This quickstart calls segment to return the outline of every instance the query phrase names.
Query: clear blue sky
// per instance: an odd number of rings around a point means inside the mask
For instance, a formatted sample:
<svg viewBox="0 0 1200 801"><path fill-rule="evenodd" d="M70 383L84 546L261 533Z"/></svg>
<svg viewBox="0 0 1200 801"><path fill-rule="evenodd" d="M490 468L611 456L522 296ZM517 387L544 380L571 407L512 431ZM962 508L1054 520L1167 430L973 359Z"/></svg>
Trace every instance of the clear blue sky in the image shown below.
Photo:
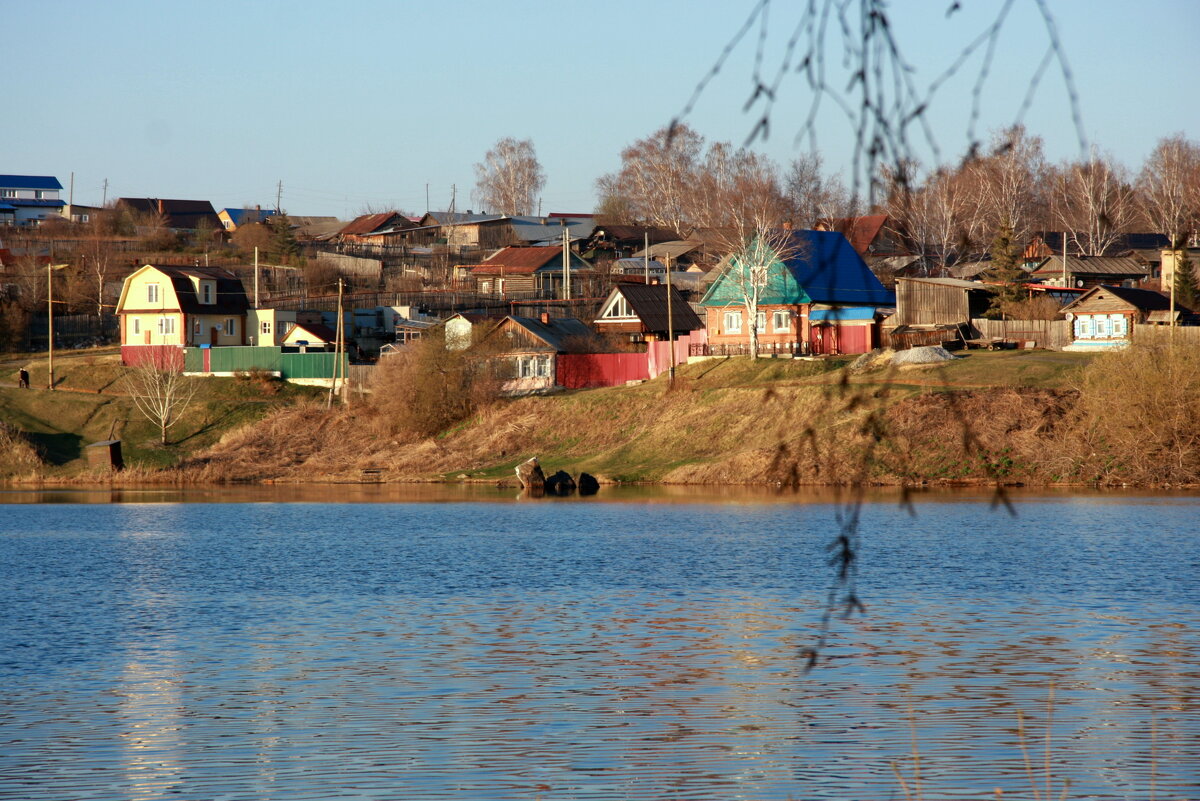
<svg viewBox="0 0 1200 801"><path fill-rule="evenodd" d="M366 206L424 212L427 182L433 208L445 208L456 183L459 209L472 208L473 166L500 137L532 138L547 175L543 210L591 211L596 177L617 168L622 147L663 125L682 109L693 89L755 4L752 0L619 0L604 3L460 2L121 2L32 2L4 1L6 79L0 86L0 173L53 174L65 185L74 170L76 202L99 205L105 177L110 198L123 195L207 199L218 207L275 202L276 181L283 181L283 205L290 213L353 216ZM1049 0L1076 80L1087 137L1136 171L1159 137L1179 131L1200 139L1200 0ZM991 19L999 0L960 0L964 10L946 19L949 0L898 0L891 5L896 31L921 87L927 85ZM1012 122L1048 39L1033 0L1016 0L984 94L980 133ZM754 35L731 58L687 121L708 138L742 142L753 121L740 110L749 92ZM1079 153L1062 79L1051 71L1025 121L1056 161ZM941 93L929 116L946 159L958 156L964 147L976 57ZM800 152L793 140L809 101L799 80L786 85L765 150L782 164ZM818 143L828 167L848 166L851 133L829 103L818 125ZM800 1L773 2L767 64L777 63Z"/></svg>

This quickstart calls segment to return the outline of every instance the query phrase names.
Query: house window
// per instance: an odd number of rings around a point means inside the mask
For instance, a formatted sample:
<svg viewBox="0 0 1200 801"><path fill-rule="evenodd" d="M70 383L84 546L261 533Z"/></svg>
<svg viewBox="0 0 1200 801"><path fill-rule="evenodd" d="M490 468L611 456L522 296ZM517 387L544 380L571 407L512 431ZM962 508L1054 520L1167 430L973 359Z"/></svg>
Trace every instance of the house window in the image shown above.
<svg viewBox="0 0 1200 801"><path fill-rule="evenodd" d="M133 317L131 323L132 321L132 334L136 336L141 334L140 318Z"/></svg>
<svg viewBox="0 0 1200 801"><path fill-rule="evenodd" d="M1124 315L1115 314L1111 316L1111 331L1113 337L1124 337L1128 334L1127 320Z"/></svg>
<svg viewBox="0 0 1200 801"><path fill-rule="evenodd" d="M197 317L198 318L194 318L193 328L193 332L195 336L200 336L202 332L202 324L201 319Z"/></svg>
<svg viewBox="0 0 1200 801"><path fill-rule="evenodd" d="M159 285L156 283L147 284L147 303L158 303L160 298L159 291Z"/></svg>
<svg viewBox="0 0 1200 801"><path fill-rule="evenodd" d="M213 286L211 282L204 281L206 282L201 282L201 303L206 304L214 304L213 291Z"/></svg>
<svg viewBox="0 0 1200 801"><path fill-rule="evenodd" d="M724 323L723 327L725 332L736 334L741 333L742 327L742 316L740 311L728 311L724 313Z"/></svg>
<svg viewBox="0 0 1200 801"><path fill-rule="evenodd" d="M1099 315L1094 318L1095 330L1095 338L1109 338L1109 321L1105 315Z"/></svg>
<svg viewBox="0 0 1200 801"><path fill-rule="evenodd" d="M160 335L173 335L175 332L175 319L172 317L160 317L158 320L158 330Z"/></svg>
<svg viewBox="0 0 1200 801"><path fill-rule="evenodd" d="M756 332L761 333L766 331L766 313L762 311L756 313L756 324L755 328Z"/></svg>
<svg viewBox="0 0 1200 801"><path fill-rule="evenodd" d="M551 355L533 355L518 357L518 378L548 378L550 374Z"/></svg>
<svg viewBox="0 0 1200 801"><path fill-rule="evenodd" d="M1091 315L1083 315L1080 319L1080 337L1086 339L1093 338L1093 321Z"/></svg>
<svg viewBox="0 0 1200 801"><path fill-rule="evenodd" d="M260 324L260 333L264 335L270 335L272 332L272 325L271 321L267 320L263 320Z"/></svg>
<svg viewBox="0 0 1200 801"><path fill-rule="evenodd" d="M791 313L787 310L775 310L772 315L772 327L775 332L789 332L791 323Z"/></svg>
<svg viewBox="0 0 1200 801"><path fill-rule="evenodd" d="M605 318L632 318L634 316L624 296L619 295L604 315Z"/></svg>
<svg viewBox="0 0 1200 801"><path fill-rule="evenodd" d="M230 336L236 336L236 318L228 318L225 322L225 333Z"/></svg>
<svg viewBox="0 0 1200 801"><path fill-rule="evenodd" d="M17 198L17 191L12 189L5 189L0 191L0 197L5 198Z"/></svg>

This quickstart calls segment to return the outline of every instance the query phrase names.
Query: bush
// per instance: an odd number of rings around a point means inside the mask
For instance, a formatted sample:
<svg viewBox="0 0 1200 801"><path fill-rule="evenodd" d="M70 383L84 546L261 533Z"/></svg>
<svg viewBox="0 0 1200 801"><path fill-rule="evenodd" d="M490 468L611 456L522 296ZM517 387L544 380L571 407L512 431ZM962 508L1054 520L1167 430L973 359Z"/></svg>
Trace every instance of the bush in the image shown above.
<svg viewBox="0 0 1200 801"><path fill-rule="evenodd" d="M15 475L22 471L35 471L42 466L43 462L38 450L29 440L25 434L7 423L0 421L0 475Z"/></svg>
<svg viewBox="0 0 1200 801"><path fill-rule="evenodd" d="M1082 372L1071 440L1066 445L1082 478L1108 483L1178 484L1200 482L1200 353L1188 345L1164 343L1139 344L1096 359Z"/></svg>
<svg viewBox="0 0 1200 801"><path fill-rule="evenodd" d="M498 396L498 382L492 373L490 361L473 351L447 350L442 329L435 329L429 334L379 362L372 383L371 404L383 417L390 433L407 432L420 437L434 436L466 418Z"/></svg>

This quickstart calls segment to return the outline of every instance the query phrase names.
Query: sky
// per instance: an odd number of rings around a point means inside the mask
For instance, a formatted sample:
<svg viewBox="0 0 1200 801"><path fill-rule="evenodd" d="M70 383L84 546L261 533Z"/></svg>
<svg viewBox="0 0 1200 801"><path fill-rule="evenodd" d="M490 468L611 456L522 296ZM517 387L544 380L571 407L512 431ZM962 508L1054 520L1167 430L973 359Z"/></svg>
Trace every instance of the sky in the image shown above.
<svg viewBox="0 0 1200 801"><path fill-rule="evenodd" d="M56 175L66 188L73 171L76 203L95 205L118 196L207 199L216 207L273 206L282 184L282 206L289 214L352 217L367 210L444 208L475 209L473 165L502 137L531 138L547 177L542 212L591 212L598 176L618 169L622 149L680 116L698 84L761 0L611 0L607 2L439 2L262 0L258 2L2 1L8 78L0 84L0 174ZM1046 0L1072 72L1085 139L1136 171L1161 137L1176 133L1199 139L1200 0ZM891 21L913 85L924 91L997 16L999 0L958 0L962 10L947 16L952 0L892 0ZM1036 0L1012 0L979 101L978 139L1017 120L1031 78L1047 49L1049 37ZM757 27L735 47L684 120L710 141L745 142L759 114L742 110L752 90ZM984 53L980 48L938 92L925 115L943 161L962 156L971 128L972 92ZM1063 76L1052 64L1021 121L1041 138L1052 161L1078 157L1082 148ZM767 141L753 145L782 164L808 151L810 140L796 141L813 98L800 76L793 74L781 84ZM812 130L827 170L851 177L853 133L833 101L824 101ZM774 74L805 2L778 0L769 4L762 72ZM844 89L839 40L827 40L831 84ZM921 134L915 147L925 164L937 160Z"/></svg>

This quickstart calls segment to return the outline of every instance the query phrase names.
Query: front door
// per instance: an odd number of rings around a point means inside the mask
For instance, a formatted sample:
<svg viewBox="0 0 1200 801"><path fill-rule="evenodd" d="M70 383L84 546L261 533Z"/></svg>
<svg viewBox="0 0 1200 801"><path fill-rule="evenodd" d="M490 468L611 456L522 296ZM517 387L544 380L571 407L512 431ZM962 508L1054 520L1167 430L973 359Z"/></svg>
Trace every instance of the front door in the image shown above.
<svg viewBox="0 0 1200 801"><path fill-rule="evenodd" d="M213 347L218 345L219 332L217 328L213 327L211 330L210 343Z"/></svg>

